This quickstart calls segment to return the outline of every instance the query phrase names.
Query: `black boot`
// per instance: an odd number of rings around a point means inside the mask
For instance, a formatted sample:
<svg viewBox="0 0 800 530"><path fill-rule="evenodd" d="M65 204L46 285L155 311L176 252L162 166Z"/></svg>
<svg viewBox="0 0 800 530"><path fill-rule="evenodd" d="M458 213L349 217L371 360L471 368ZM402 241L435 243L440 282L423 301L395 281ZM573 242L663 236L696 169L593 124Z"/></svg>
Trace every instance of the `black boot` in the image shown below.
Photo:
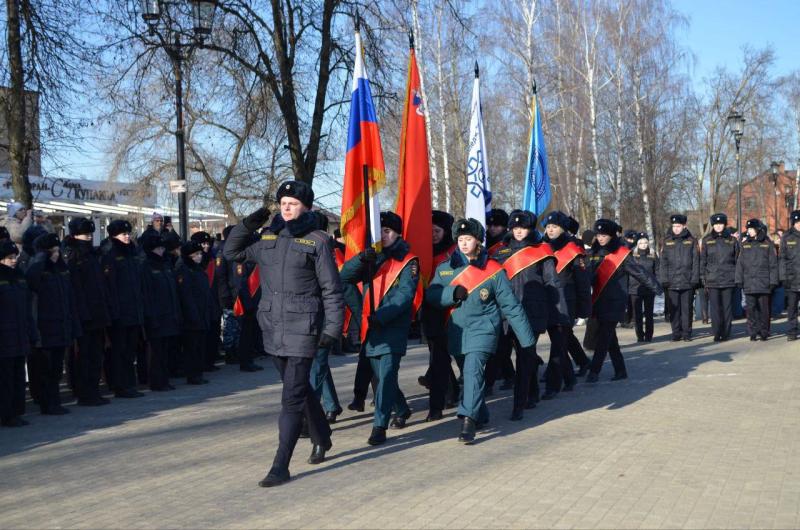
<svg viewBox="0 0 800 530"><path fill-rule="evenodd" d="M544 394L541 397L542 400L551 400L555 398L557 396L558 392L551 390L546 390Z"/></svg>
<svg viewBox="0 0 800 530"><path fill-rule="evenodd" d="M458 441L465 444L471 444L474 442L476 430L476 425L474 421L468 417L463 418L462 430L458 438Z"/></svg>
<svg viewBox="0 0 800 530"><path fill-rule="evenodd" d="M375 446L385 443L386 439L386 428L382 427L373 427L372 431L367 443L370 445Z"/></svg>
<svg viewBox="0 0 800 530"><path fill-rule="evenodd" d="M611 379L611 381L617 381L627 379L628 377L626 372L621 372L623 373L615 373L615 374Z"/></svg>
<svg viewBox="0 0 800 530"><path fill-rule="evenodd" d="M575 373L576 377L584 377L588 372L590 367L589 363L587 363L579 367L579 370Z"/></svg>
<svg viewBox="0 0 800 530"><path fill-rule="evenodd" d="M390 427L394 429L403 429L406 425L406 421L411 417L411 413L410 409L407 413L399 416L395 415L390 424Z"/></svg>
<svg viewBox="0 0 800 530"><path fill-rule="evenodd" d="M323 463L325 460L326 451L330 450L333 444L329 442L327 445L314 445L310 456L307 463L314 465Z"/></svg>
<svg viewBox="0 0 800 530"><path fill-rule="evenodd" d="M342 414L342 410L340 407L338 410L326 412L325 416L328 423L332 424L336 423L338 415Z"/></svg>
<svg viewBox="0 0 800 530"><path fill-rule="evenodd" d="M360 412L364 412L365 407L365 403L363 399L354 398L353 401L346 407L350 410Z"/></svg>
<svg viewBox="0 0 800 530"><path fill-rule="evenodd" d="M257 484L261 487L272 487L281 485L289 481L291 477L288 469L283 470L272 467L269 471L267 475Z"/></svg>
<svg viewBox="0 0 800 530"><path fill-rule="evenodd" d="M437 409L432 409L428 414L428 415L425 419L425 421L438 421L442 419L442 411Z"/></svg>
<svg viewBox="0 0 800 530"><path fill-rule="evenodd" d="M514 408L511 415L510 420L513 421L521 421L523 418L523 409L519 408Z"/></svg>

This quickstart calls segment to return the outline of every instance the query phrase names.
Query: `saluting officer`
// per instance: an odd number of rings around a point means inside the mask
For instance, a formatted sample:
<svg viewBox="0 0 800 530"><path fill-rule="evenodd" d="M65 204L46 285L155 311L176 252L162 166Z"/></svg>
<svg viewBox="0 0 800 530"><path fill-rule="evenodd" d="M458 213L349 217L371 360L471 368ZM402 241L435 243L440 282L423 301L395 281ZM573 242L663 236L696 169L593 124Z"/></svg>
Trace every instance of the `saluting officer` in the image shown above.
<svg viewBox="0 0 800 530"><path fill-rule="evenodd" d="M770 325L770 313L771 309L770 296L773 290L778 284L778 266L775 246L768 237L766 226L758 219L751 219L746 223L747 235L741 245L741 251L736 266L735 283L742 288L746 301L748 330L751 341L768 340Z"/></svg>
<svg viewBox="0 0 800 530"><path fill-rule="evenodd" d="M733 299L735 286L736 264L740 251L740 244L727 226L728 219L725 213L716 213L710 217L711 232L702 239L700 259L701 280L707 290L709 299L711 325L715 343L728 340L730 336L733 316Z"/></svg>
<svg viewBox="0 0 800 530"><path fill-rule="evenodd" d="M259 485L263 487L277 486L290 480L289 463L302 428L304 413L314 447L312 452L313 462L323 461L325 453L331 446L331 431L319 402L312 393L309 379L310 369L317 348L330 346L339 340L343 323L343 307L342 288L329 237L316 229L316 220L310 213L314 196L312 189L302 181L287 181L278 187L277 200L280 204L280 215L275 216L269 228L256 243L250 244L250 235L266 222L270 212L262 208L251 214L232 230L224 251L228 259L253 261L259 265L261 289L258 317L266 352L271 354L283 381L282 408L279 420L279 445L271 468Z"/></svg>
<svg viewBox="0 0 800 530"><path fill-rule="evenodd" d="M680 214L675 214L670 217L671 229L664 242L659 268L658 279L667 294L667 303L671 320L672 334L672 341L691 341L692 323L693 293L700 281L700 261L697 242L686 226L687 216Z"/></svg>
<svg viewBox="0 0 800 530"><path fill-rule="evenodd" d="M787 298L787 340L794 341L797 337L797 321L798 301L800 297L800 210L796 210L790 213L791 228L782 236L779 257L779 277L785 289Z"/></svg>

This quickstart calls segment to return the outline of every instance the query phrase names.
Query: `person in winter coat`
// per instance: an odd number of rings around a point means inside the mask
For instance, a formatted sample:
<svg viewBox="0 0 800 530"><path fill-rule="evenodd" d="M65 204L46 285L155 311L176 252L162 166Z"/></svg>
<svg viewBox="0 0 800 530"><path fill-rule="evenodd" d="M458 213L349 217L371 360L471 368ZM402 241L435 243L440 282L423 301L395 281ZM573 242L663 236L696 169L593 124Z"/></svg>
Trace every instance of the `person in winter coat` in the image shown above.
<svg viewBox="0 0 800 530"><path fill-rule="evenodd" d="M31 352L31 347L37 340L36 327L32 317L31 296L24 274L16 266L16 260L19 252L15 244L10 240L0 241L0 304L4 309L4 315L0 322L0 425L7 427L20 427L28 424L21 416L25 413L25 359Z"/></svg>
<svg viewBox="0 0 800 530"><path fill-rule="evenodd" d="M779 257L779 278L786 292L787 304L787 340L792 341L797 340L798 324L797 319L798 303L800 296L800 210L796 210L790 213L790 229L784 233L781 239Z"/></svg>
<svg viewBox="0 0 800 530"><path fill-rule="evenodd" d="M242 274L244 270L243 265L224 258L224 245L234 225L227 225L222 234L223 239L216 250L216 257L219 264L216 269L217 284L218 290L217 294L222 313L222 347L226 364L237 364L238 360L236 355L240 332L240 323L238 318L233 315L234 304L240 286L245 278Z"/></svg>
<svg viewBox="0 0 800 530"><path fill-rule="evenodd" d="M485 372L485 392L487 396L492 395L495 382L499 376L504 380L500 387L501 390L508 390L514 388L515 374L515 369L511 359L512 345L511 336L507 333L503 333L499 339L496 354L488 359ZM508 230L509 214L503 210L494 208L486 215L486 247L489 258L493 258L499 251L505 247L510 236Z"/></svg>
<svg viewBox="0 0 800 530"><path fill-rule="evenodd" d="M654 326L654 303L656 292L639 282L635 277L630 277L628 289L631 304L633 308L636 330L637 342L652 342ZM652 277L656 277L660 260L650 251L648 235L643 232L636 235L636 242L632 254L634 260Z"/></svg>
<svg viewBox="0 0 800 530"><path fill-rule="evenodd" d="M730 339L733 314L733 305L735 286L736 264L741 250L739 242L727 226L728 218L724 213L716 213L710 217L711 232L703 238L701 247L700 262L701 280L708 293L711 325L715 343Z"/></svg>
<svg viewBox="0 0 800 530"><path fill-rule="evenodd" d="M770 327L770 296L774 288L778 285L779 279L777 254L772 241L768 238L766 226L758 219L751 219L746 224L747 234L741 245L741 250L736 265L735 279L737 286L741 287L745 296L748 330L751 341L764 340L768 339Z"/></svg>
<svg viewBox="0 0 800 530"><path fill-rule="evenodd" d="M666 300L671 320L672 334L672 341L691 341L692 323L692 313L694 289L698 287L700 282L700 259L697 242L686 227L687 217L681 214L673 214L670 219L672 224L671 231L667 234L664 242L659 265L658 280L667 294Z"/></svg>
<svg viewBox="0 0 800 530"><path fill-rule="evenodd" d="M218 359L221 341L220 336L221 329L222 309L218 295L220 279L216 273L218 268L222 265L222 256L216 257L213 249L214 239L208 232L200 231L191 235L191 241L199 242L203 251L201 266L206 273L210 289L212 294L210 312L210 326L208 330L205 349L204 371L209 372L219 370L215 363Z"/></svg>
<svg viewBox="0 0 800 530"><path fill-rule="evenodd" d="M7 231L11 240L18 245L22 245L22 238L25 232L33 223L32 210L25 209L24 205L18 202L10 202L7 206L7 213L4 219L0 223Z"/></svg>
<svg viewBox="0 0 800 530"><path fill-rule="evenodd" d="M101 396L99 385L100 381L105 344L106 328L111 324L109 292L101 264L100 251L92 245L92 237L95 231L95 222L83 217L72 218L68 225L69 233L64 240L65 258L69 271L79 319L83 334L79 337L73 365L73 377L79 406L96 406L108 404L109 400Z"/></svg>
<svg viewBox="0 0 800 530"><path fill-rule="evenodd" d="M56 235L48 233L38 237L33 244L36 254L26 273L28 284L34 296L34 316L39 334L39 340L34 354L40 359L36 364L39 369L39 405L43 415L60 415L70 412L61 405L60 384L63 372L66 349L81 335L80 325L69 270L61 255L60 242Z"/></svg>
<svg viewBox="0 0 800 530"><path fill-rule="evenodd" d="M212 293L205 267L203 266L204 252L202 245L198 242L190 240L182 245L180 262L176 270L176 276L182 316L183 362L187 384L198 385L209 383L202 377L207 357L206 350L209 344L208 335L212 318Z"/></svg>
<svg viewBox="0 0 800 530"><path fill-rule="evenodd" d="M463 421L458 441L467 444L474 443L476 430L488 422L489 416L484 394L484 374L487 360L496 350L498 340L502 331L504 318L512 328L524 355L534 358L536 338L523 307L515 295L502 267L495 261L490 259L481 244L485 236L484 227L476 220L471 218L458 220L453 227L453 236L457 240L459 249L448 261L437 268L436 275L427 290L426 297L431 303L450 312L447 325L448 337L448 348L451 355L462 358L464 385L463 395L458 410L458 416Z"/></svg>
<svg viewBox="0 0 800 530"><path fill-rule="evenodd" d="M111 324L109 331L111 350L106 367L106 376L117 398L134 398L143 397L142 393L136 390L137 383L135 367L136 351L144 321L143 314L143 294L141 278L141 261L136 247L131 241L132 226L127 220L113 220L107 227L108 236L107 251L101 261L108 289L111 312Z"/></svg>

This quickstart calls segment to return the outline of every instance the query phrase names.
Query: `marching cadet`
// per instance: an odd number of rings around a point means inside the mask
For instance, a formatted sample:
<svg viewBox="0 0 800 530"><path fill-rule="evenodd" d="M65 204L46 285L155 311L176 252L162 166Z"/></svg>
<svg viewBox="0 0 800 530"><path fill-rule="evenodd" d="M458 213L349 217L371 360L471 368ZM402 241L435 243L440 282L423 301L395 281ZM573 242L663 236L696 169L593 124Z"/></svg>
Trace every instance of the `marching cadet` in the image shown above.
<svg viewBox="0 0 800 530"><path fill-rule="evenodd" d="M212 292L209 284L206 267L203 266L204 250L198 241L190 240L181 246L181 258L175 273L182 317L182 359L187 385L201 385L209 382L202 377L207 358L206 349L209 344L208 336L212 317Z"/></svg>
<svg viewBox="0 0 800 530"><path fill-rule="evenodd" d="M486 215L486 247L490 258L505 245L505 237L508 232L508 226L509 216L503 209L493 209Z"/></svg>
<svg viewBox="0 0 800 530"><path fill-rule="evenodd" d="M499 374L505 380L499 389L508 390L514 388L515 372L511 357L512 342L508 333L504 333L499 339L496 354L489 359L486 366L485 391L487 396L492 395L494 384ZM488 255L491 259L506 245L509 238L508 226L509 216L503 209L492 209L486 217L486 246Z"/></svg>
<svg viewBox="0 0 800 530"><path fill-rule="evenodd" d="M459 441L466 444L474 443L476 429L486 424L490 418L484 395L484 379L486 362L495 351L502 328L503 317L509 323L522 350L522 354L528 358L534 358L536 338L526 316L524 308L516 298L501 265L488 257L487 251L481 244L485 235L483 227L477 220L471 218L458 220L453 227L453 235L458 244L458 252L454 253L449 262L440 265L426 295L432 303L448 311L448 348L451 355L462 358L464 386L462 399L458 409L458 417L463 420Z"/></svg>
<svg viewBox="0 0 800 530"><path fill-rule="evenodd" d="M583 325L591 315L591 274L586 257L586 252L591 248L595 235L593 231L589 230L585 231L578 237L580 226L579 222L570 216L566 227L567 231L576 247L583 249L584 255L582 260L576 261L576 265L580 266L582 262L586 269L581 280L576 279L576 312L577 319L575 323ZM566 343L567 351L578 368L576 377L583 377L588 373L590 362L579 339L574 335L574 330L570 329L566 337ZM558 250L554 248L560 264L562 263ZM564 251L568 258L573 251Z"/></svg>
<svg viewBox="0 0 800 530"><path fill-rule="evenodd" d="M328 347L339 340L343 324L343 307L342 288L328 235L316 229L316 219L310 214L315 194L306 183L288 180L279 186L277 194L280 212L258 242L250 244L250 234L260 228L268 219L269 213L264 207L251 214L232 230L224 251L228 259L240 261L247 260L257 264L260 271L261 295L258 315L266 352L271 354L283 381L282 408L279 420L279 446L271 468L259 485L263 487L277 486L290 480L289 463L301 431L304 415L314 447L309 463L324 462L325 454L331 447L331 431L318 400L313 395L310 384L310 368L318 347Z"/></svg>
<svg viewBox="0 0 800 530"><path fill-rule="evenodd" d="M736 264L740 251L740 243L732 234L727 225L728 219L724 213L716 213L710 217L711 232L703 238L701 247L700 262L700 273L702 282L708 293L710 309L711 327L715 342L729 340L733 315L733 299L735 286Z"/></svg>
<svg viewBox="0 0 800 530"><path fill-rule="evenodd" d="M800 210L796 210L790 213L790 228L781 238L779 257L779 277L786 291L787 303L787 340L792 341L797 340L797 319L798 299L800 299Z"/></svg>
<svg viewBox="0 0 800 530"><path fill-rule="evenodd" d="M40 371L39 380L39 406L43 415L63 415L70 411L61 405L60 384L63 373L66 349L81 335L80 325L68 267L61 257L60 241L56 235L50 233L39 236L34 243L35 255L26 273L27 282L35 298L34 317L36 321L39 334L39 339L35 353L40 359L36 364Z"/></svg>
<svg viewBox="0 0 800 530"><path fill-rule="evenodd" d="M411 412L397 381L400 361L405 354L412 317L418 312L422 292L419 288L419 261L402 238L402 220L395 212L387 211L380 214L382 251L379 256L371 246L346 262L340 272L343 283L364 283L364 301L362 311L361 339L366 356L377 379L373 428L368 441L369 445L380 445L386 441L386 430L389 425L391 412L395 411L392 427L403 428Z"/></svg>
<svg viewBox="0 0 800 530"><path fill-rule="evenodd" d="M215 271L222 265L222 257L215 257L213 248L214 238L208 233L204 231L199 231L192 234L190 239L200 244L203 251L201 266L206 274L211 292L210 322L207 334L207 343L205 348L204 371L208 372L220 370L215 364L219 357L222 310L219 298L219 278Z"/></svg>
<svg viewBox="0 0 800 530"><path fill-rule="evenodd" d="M106 227L109 238L109 247L101 262L108 289L111 312L111 324L109 331L111 346L111 355L109 359L111 364L111 385L117 398L136 398L144 396L136 388L136 375L134 367L136 356L136 349L143 320L143 297L141 281L141 263L137 256L137 249L131 241L132 226L127 220L114 220ZM105 369L108 375L109 369L108 362Z"/></svg>
<svg viewBox="0 0 800 530"><path fill-rule="evenodd" d="M592 246L589 260L593 276L592 300L593 304L593 316L598 322L596 345L589 373L586 379L586 383L597 383L606 355L609 354L615 371L612 381L627 379L627 371L616 333L616 325L624 318L628 297L628 285L629 277L634 278L651 290L658 293L661 289L655 278L649 274L633 259L629 259L630 251L617 235L618 227L615 222L605 219L600 219L595 222L596 241Z"/></svg>
<svg viewBox="0 0 800 530"><path fill-rule="evenodd" d="M78 315L83 333L78 339L78 346L73 367L77 404L81 406L98 406L108 404L109 400L101 396L99 387L105 343L105 329L111 324L108 287L104 278L99 249L93 246L92 238L95 231L95 222L83 217L72 218L68 225L69 235L64 238L66 264L69 269Z"/></svg>
<svg viewBox="0 0 800 530"><path fill-rule="evenodd" d="M633 309L637 342L652 342L654 327L654 303L656 292L632 276L629 280L628 291L631 305ZM635 235L636 244L632 252L633 258L639 266L643 268L650 276L656 277L658 269L658 258L651 253L648 234L643 232Z"/></svg>
<svg viewBox="0 0 800 530"><path fill-rule="evenodd" d="M181 332L181 308L174 271L168 264L169 259L165 254L165 243L161 232L153 230L144 232L138 241L146 256L142 269L143 296L144 302L144 321L145 337L149 346L148 367L148 383L151 391L167 391L175 389L169 382L169 357L170 347L175 337L179 337Z"/></svg>
<svg viewBox="0 0 800 530"><path fill-rule="evenodd" d="M741 287L745 296L748 330L751 341L761 340L766 341L769 335L770 323L770 296L773 290L778 284L778 260L774 246L766 233L766 226L758 219L751 219L746 224L747 234L741 245L741 250L736 265L735 279L737 286Z"/></svg>
<svg viewBox="0 0 800 530"><path fill-rule="evenodd" d="M672 335L672 341L691 341L693 298L694 290L700 283L700 262L697 242L686 227L687 217L681 214L673 214L670 219L672 224L671 229L664 242L660 260L658 277L660 282L667 294L667 302L671 319Z"/></svg>
<svg viewBox="0 0 800 530"><path fill-rule="evenodd" d="M563 290L558 279L556 268L556 259L550 246L544 242L536 229L537 216L530 211L514 210L510 216L508 227L512 236L505 247L498 251L494 258L502 265L516 298L520 301L537 341L540 334L547 331L556 347L548 363L546 392L542 399L552 399L561 388L563 365L566 361L561 327L569 325L569 313ZM524 408L534 408L539 398L538 369L541 359L535 351L535 344L531 349L534 355L527 357L512 332L510 336L517 354L516 376L514 386L514 403L511 418L512 422L522 420Z"/></svg>
<svg viewBox="0 0 800 530"><path fill-rule="evenodd" d="M4 325L0 327L0 425L7 427L21 427L29 423L20 417L25 413L25 357L31 354L31 347L37 340L36 328L32 317L31 296L24 274L15 266L19 252L16 246L9 238L0 243L0 304L5 312L3 317Z"/></svg>

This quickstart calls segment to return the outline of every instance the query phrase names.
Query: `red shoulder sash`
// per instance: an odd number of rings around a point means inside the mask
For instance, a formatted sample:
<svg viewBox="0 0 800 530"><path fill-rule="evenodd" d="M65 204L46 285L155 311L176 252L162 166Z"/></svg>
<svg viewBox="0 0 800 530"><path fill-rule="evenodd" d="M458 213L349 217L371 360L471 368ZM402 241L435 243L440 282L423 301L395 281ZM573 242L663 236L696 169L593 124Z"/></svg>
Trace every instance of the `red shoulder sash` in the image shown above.
<svg viewBox="0 0 800 530"><path fill-rule="evenodd" d="M584 250L577 245L576 243L571 241L559 250L554 252L554 254L557 260L557 272L560 273L578 256L585 254Z"/></svg>
<svg viewBox="0 0 800 530"><path fill-rule="evenodd" d="M402 261L391 259L386 260L381 266L372 281L372 288L375 295L375 308L380 307L380 303L399 277L404 268L413 260L418 259L415 255L409 252ZM368 320L371 313L370 309L369 296L364 296L362 306L361 338L362 344L366 338L368 330ZM422 289L421 282L418 282L416 291L412 305L412 316L416 314L422 302Z"/></svg>
<svg viewBox="0 0 800 530"><path fill-rule="evenodd" d="M488 256L492 257L494 255L507 245L501 240L490 247L487 251Z"/></svg>
<svg viewBox="0 0 800 530"><path fill-rule="evenodd" d="M531 266L548 257L553 257L554 253L548 244L543 243L532 246L525 247L514 254L505 261L502 267L506 272L509 279L513 278L523 270Z"/></svg>
<svg viewBox="0 0 800 530"><path fill-rule="evenodd" d="M467 290L468 294L471 293L486 281L498 273L504 270L502 266L496 261L489 259L484 269L471 265L468 266L452 279L449 285L454 286L462 286ZM446 313L446 320L448 320L456 307L449 307Z"/></svg>
<svg viewBox="0 0 800 530"><path fill-rule="evenodd" d="M433 261L433 268L434 270L440 265L446 261L449 260L452 255L457 247L457 244L454 244L446 250L434 256Z"/></svg>
<svg viewBox="0 0 800 530"><path fill-rule="evenodd" d="M613 275L621 265L631 250L624 246L620 246L619 248L605 256L597 269L593 284L592 295L592 302L595 303Z"/></svg>

